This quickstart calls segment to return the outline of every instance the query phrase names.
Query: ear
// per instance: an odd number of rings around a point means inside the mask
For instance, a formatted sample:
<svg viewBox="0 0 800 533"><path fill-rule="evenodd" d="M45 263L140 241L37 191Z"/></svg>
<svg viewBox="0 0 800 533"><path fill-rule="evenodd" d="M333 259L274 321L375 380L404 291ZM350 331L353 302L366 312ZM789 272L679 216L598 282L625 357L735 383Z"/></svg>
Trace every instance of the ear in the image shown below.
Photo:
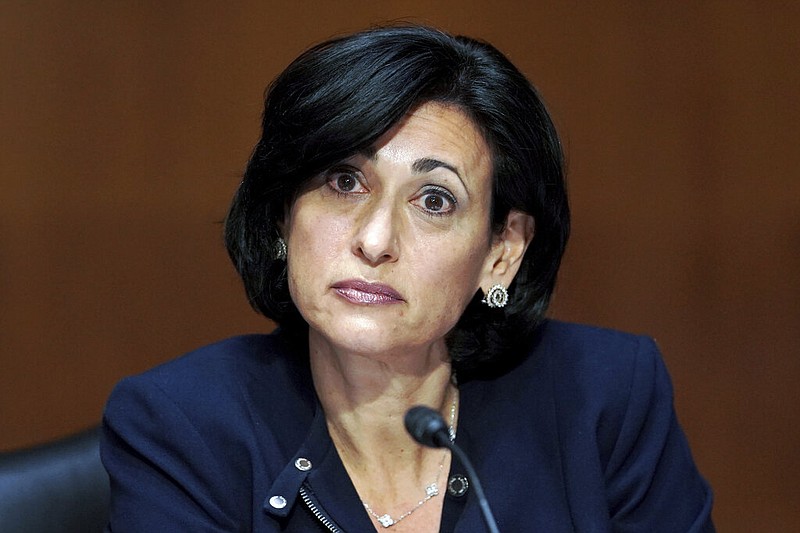
<svg viewBox="0 0 800 533"><path fill-rule="evenodd" d="M501 233L494 236L490 251L485 264L480 286L485 294L494 284L501 284L506 288L511 284L519 269L523 257L534 235L535 229L534 220L532 216L513 209L508 215L505 226Z"/></svg>

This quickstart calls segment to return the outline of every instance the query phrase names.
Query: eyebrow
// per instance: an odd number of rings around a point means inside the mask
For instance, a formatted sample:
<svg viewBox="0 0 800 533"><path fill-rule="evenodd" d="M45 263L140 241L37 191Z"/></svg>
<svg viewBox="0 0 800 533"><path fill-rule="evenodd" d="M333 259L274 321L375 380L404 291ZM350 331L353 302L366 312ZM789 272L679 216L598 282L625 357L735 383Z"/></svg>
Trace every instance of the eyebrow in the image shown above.
<svg viewBox="0 0 800 533"><path fill-rule="evenodd" d="M438 168L443 168L455 174L461 183L465 190L468 190L467 186L457 168L450 164L434 158L425 157L414 161L411 168L415 174L422 174L430 172ZM357 154L373 161L377 160L377 150L372 146L358 150Z"/></svg>
<svg viewBox="0 0 800 533"><path fill-rule="evenodd" d="M415 173L425 173L430 172L438 168L444 168L452 172L460 179L462 179L460 174L456 168L449 164L439 160L431 158L422 158L415 161L412 165L412 171Z"/></svg>
<svg viewBox="0 0 800 533"><path fill-rule="evenodd" d="M468 198L471 196L470 191L456 167L445 162L432 158L422 158L415 161L412 165L412 172L421 174L433 171L438 168L444 168L455 174L466 192Z"/></svg>
<svg viewBox="0 0 800 533"><path fill-rule="evenodd" d="M438 168L444 168L455 174L458 178L463 180L457 169L452 165L434 158L422 158L415 161L412 165L412 171L417 174L430 172ZM370 146L358 150L357 154L374 161L377 156L377 151L374 147Z"/></svg>

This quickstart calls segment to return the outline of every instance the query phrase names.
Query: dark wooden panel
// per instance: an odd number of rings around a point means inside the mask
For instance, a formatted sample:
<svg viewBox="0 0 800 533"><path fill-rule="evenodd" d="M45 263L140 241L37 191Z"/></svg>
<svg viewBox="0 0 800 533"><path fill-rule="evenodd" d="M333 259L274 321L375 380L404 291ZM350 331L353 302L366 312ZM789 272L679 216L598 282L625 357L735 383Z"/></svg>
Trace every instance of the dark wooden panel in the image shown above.
<svg viewBox="0 0 800 533"><path fill-rule="evenodd" d="M284 65L312 42L379 21L407 18L486 38L508 53L539 86L560 124L569 156L575 228L553 311L555 316L653 334L661 344L674 378L679 413L701 467L717 490L717 523L721 531L793 531L800 522L797 449L800 439L796 384L800 378L800 182L797 143L800 9L786 3L718 2L531 5L525 2L353 2L341 10L310 3L245 2L225 6L216 2L119 3L5 2L0 7L0 436L0 449L46 440L98 421L106 394L120 377L149 367L199 345L232 334L271 328L250 311L222 248L219 223L257 133L263 88Z"/></svg>

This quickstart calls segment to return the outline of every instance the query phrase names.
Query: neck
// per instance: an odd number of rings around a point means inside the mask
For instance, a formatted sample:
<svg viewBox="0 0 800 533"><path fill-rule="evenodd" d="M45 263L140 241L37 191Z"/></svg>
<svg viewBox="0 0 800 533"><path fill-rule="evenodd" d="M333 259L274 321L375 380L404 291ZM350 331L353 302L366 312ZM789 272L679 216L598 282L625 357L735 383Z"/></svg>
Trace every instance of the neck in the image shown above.
<svg viewBox="0 0 800 533"><path fill-rule="evenodd" d="M450 421L450 407L457 392L451 384L451 368L443 341L439 344L401 353L369 354L354 353L338 349L311 331L309 338L309 351L314 384L325 414L331 436L346 466L362 465L366 471L377 466L385 471L399 466L402 470L412 464L421 477L432 451L415 444L405 430L403 420L406 410L415 405L427 405L439 410L445 419ZM435 452L437 462L441 452Z"/></svg>
<svg viewBox="0 0 800 533"><path fill-rule="evenodd" d="M405 431L403 418L410 407L421 404L436 408L449 422L459 393L451 381L451 368L444 342L415 350L406 348L389 353L357 353L336 348L310 329L309 350L313 382L324 411L329 432L347 472L373 521L377 524L387 518L380 515L387 513L402 525L394 526L397 533L408 531L434 531L439 529L443 499L428 495L432 488L438 487L450 468L450 455L448 451L437 450L419 445Z"/></svg>

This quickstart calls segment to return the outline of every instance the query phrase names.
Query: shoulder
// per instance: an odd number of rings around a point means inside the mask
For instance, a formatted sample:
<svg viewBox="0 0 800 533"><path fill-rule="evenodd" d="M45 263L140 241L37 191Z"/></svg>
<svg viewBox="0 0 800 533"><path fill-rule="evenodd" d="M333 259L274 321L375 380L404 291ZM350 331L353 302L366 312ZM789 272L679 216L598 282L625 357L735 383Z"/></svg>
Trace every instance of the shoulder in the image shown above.
<svg viewBox="0 0 800 533"><path fill-rule="evenodd" d="M297 363L277 335L254 335L228 339L199 349L138 375L123 379L114 389L104 411L101 456L117 493L112 504L112 518L138 530L163 530L160 524L180 521L186 530L209 530L208 523L213 522L226 531L250 529L245 522L251 514L252 491L254 486L265 483L286 460L281 454L303 438L305 421L310 419L309 395L304 393L305 373L296 371Z"/></svg>
<svg viewBox="0 0 800 533"><path fill-rule="evenodd" d="M179 416L200 429L205 426L233 425L239 419L248 417L255 404L263 406L294 401L307 380L303 379L297 363L278 334L233 337L195 350L143 373L122 379L114 389L107 403L104 415L106 422L127 423L143 422L145 418L151 423L168 416Z"/></svg>
<svg viewBox="0 0 800 533"><path fill-rule="evenodd" d="M480 395L479 419L480 434L493 444L502 428L515 427L513 442L503 446L515 446L518 453L529 457L538 472L554 457L558 457L557 483L562 483L576 529L592 530L602 520L610 519L615 531L699 531L690 524L707 524L711 498L708 488L694 466L689 449L674 413L671 383L657 346L652 338L596 327L547 320L538 330L522 363L504 376L473 385ZM539 460L532 454L544 449Z"/></svg>
<svg viewBox="0 0 800 533"><path fill-rule="evenodd" d="M575 501L591 501L593 491L602 491L615 529L621 531L637 531L644 529L649 531L676 530L687 531L714 530L710 520L711 492L694 465L689 447L674 410L672 383L658 348L653 338L599 328L552 322L547 324L532 355L543 358L550 374L557 432L564 460L562 464ZM593 485L590 479L603 480Z"/></svg>
<svg viewBox="0 0 800 533"><path fill-rule="evenodd" d="M547 319L539 328L530 343L529 352L520 366L509 373L508 378L514 380L547 380L560 385L557 391L569 395L582 391L599 393L605 390L618 390L621 385L629 384L635 373L648 370L654 371L663 364L656 342L650 337L600 327L570 323Z"/></svg>
<svg viewBox="0 0 800 533"><path fill-rule="evenodd" d="M553 380L572 383L570 388L600 391L607 389L616 389L622 385L629 384L637 373L644 380L663 365L658 347L651 337L633 334L605 328L554 321L547 321L541 326L528 359L547 368Z"/></svg>
<svg viewBox="0 0 800 533"><path fill-rule="evenodd" d="M646 408L655 397L667 403L672 401L671 385L657 346L652 338L598 327L548 320L539 327L528 348L529 352L520 365L498 378L467 385L471 388L494 397L507 399L510 405L549 405L555 415L554 422L594 433L600 428L599 434L613 440L613 433L620 428L626 416L631 414L630 408Z"/></svg>
<svg viewBox="0 0 800 533"><path fill-rule="evenodd" d="M654 341L648 336L638 335L601 327L571 323L547 319L540 328L535 343L534 351L546 350L550 353L573 363L587 365L597 365L630 364L639 352L651 353L656 349Z"/></svg>
<svg viewBox="0 0 800 533"><path fill-rule="evenodd" d="M543 323L538 331L525 361L496 384L504 391L515 391L520 402L535 402L544 401L551 405L559 425L563 425L581 433L587 432L597 437L601 448L613 445L622 426L634 418L643 418L655 403L671 407L672 401L671 383L656 343L652 338L599 327L582 325L551 320Z"/></svg>
<svg viewBox="0 0 800 533"><path fill-rule="evenodd" d="M583 412L601 416L601 412L610 410L624 413L630 403L646 400L658 389L658 393L671 402L671 385L658 347L651 337L627 333L610 329L555 321L544 323L529 358L541 365L547 372L555 393L561 399L558 403L567 409L579 409Z"/></svg>
<svg viewBox="0 0 800 533"><path fill-rule="evenodd" d="M612 452L634 443L646 425L651 432L661 433L668 432L674 421L672 384L658 347L652 338L603 328L551 321L544 324L537 343L530 356L546 376L548 390L562 435L573 435L578 439L591 435L604 463L612 459Z"/></svg>
<svg viewBox="0 0 800 533"><path fill-rule="evenodd" d="M276 335L245 335L226 339L201 347L153 368L139 375L129 379L162 383L168 383L173 386L185 382L196 382L198 378L215 377L216 381L233 378L250 368L269 364L284 351L282 344Z"/></svg>
<svg viewBox="0 0 800 533"><path fill-rule="evenodd" d="M137 375L126 377L119 382L111 396L112 403L121 392L131 391L162 390L175 400L185 397L197 398L199 392L201 398L217 392L228 391L250 371L261 366L269 364L271 359L275 359L276 342L270 335L250 335L231 338L199 348Z"/></svg>

